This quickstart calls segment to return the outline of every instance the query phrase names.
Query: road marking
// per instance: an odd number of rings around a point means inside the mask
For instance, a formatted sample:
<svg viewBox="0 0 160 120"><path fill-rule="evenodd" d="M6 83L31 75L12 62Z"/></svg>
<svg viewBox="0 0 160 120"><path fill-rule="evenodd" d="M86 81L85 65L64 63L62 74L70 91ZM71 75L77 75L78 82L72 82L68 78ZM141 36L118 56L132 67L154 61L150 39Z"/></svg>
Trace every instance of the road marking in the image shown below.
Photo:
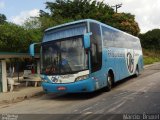
<svg viewBox="0 0 160 120"><path fill-rule="evenodd" d="M125 101L123 101L123 102L112 108L107 111L108 112L112 112L120 107L125 103L127 102Z"/></svg>
<svg viewBox="0 0 160 120"><path fill-rule="evenodd" d="M86 111L92 108L93 107L89 107L85 109L82 111Z"/></svg>
<svg viewBox="0 0 160 120"><path fill-rule="evenodd" d="M86 115L94 113L92 112L87 112L83 114L85 114Z"/></svg>

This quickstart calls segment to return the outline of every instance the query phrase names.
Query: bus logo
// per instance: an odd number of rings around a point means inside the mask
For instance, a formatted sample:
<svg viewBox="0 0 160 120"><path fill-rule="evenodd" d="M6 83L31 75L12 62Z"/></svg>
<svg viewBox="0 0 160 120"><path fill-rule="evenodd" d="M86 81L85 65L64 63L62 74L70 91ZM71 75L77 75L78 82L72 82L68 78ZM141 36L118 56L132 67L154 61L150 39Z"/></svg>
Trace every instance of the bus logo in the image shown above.
<svg viewBox="0 0 160 120"><path fill-rule="evenodd" d="M127 55L127 66L130 73L133 73L134 65L134 61L132 56L130 52L128 52Z"/></svg>
<svg viewBox="0 0 160 120"><path fill-rule="evenodd" d="M58 78L57 78L54 76L52 76L51 80L52 82L57 83L58 82Z"/></svg>

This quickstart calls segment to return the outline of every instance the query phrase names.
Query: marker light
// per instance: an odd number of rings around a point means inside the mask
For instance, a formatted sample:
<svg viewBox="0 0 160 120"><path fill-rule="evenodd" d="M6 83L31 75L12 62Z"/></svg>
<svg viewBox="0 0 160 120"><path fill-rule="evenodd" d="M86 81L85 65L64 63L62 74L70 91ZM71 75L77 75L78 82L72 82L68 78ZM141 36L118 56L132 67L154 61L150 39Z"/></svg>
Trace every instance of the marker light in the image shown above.
<svg viewBox="0 0 160 120"><path fill-rule="evenodd" d="M88 74L86 75L80 76L75 79L75 81L78 81L83 80L88 78Z"/></svg>

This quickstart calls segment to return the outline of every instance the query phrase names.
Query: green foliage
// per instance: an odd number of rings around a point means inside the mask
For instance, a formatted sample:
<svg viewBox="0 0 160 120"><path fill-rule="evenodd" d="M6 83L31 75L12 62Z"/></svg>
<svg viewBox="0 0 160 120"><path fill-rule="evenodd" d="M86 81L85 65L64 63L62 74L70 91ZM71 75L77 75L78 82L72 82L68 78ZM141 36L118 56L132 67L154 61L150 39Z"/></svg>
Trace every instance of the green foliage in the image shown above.
<svg viewBox="0 0 160 120"><path fill-rule="evenodd" d="M134 35L138 35L139 33L139 29L138 25L135 21L135 16L128 13L115 13L115 11L109 6L102 1L103 2L101 2L94 0L57 0L54 2L46 2L46 8L50 11L48 12L47 12L40 10L40 16L35 18L30 18L25 22L23 26L20 26L12 23L8 23L6 20L6 16L2 14L0 14L0 51L23 52L28 52L28 48L31 43L36 42L40 42L42 38L42 35L45 29L49 27L53 27L53 26L69 22L82 19L86 19L88 18L97 20L112 26L127 32Z"/></svg>
<svg viewBox="0 0 160 120"><path fill-rule="evenodd" d="M136 36L138 36L138 35L140 31L139 26L138 28L138 24L139 23L135 22L135 16L130 14L131 13L114 13L116 14L112 14L114 15L112 16L110 25L120 29L121 30Z"/></svg>
<svg viewBox="0 0 160 120"><path fill-rule="evenodd" d="M144 57L144 65L156 63L154 62L160 62L160 57L151 57L147 56L149 57Z"/></svg>
<svg viewBox="0 0 160 120"><path fill-rule="evenodd" d="M7 52L28 52L28 47L31 43L40 41L41 35L40 37L40 33L39 31L41 30L35 29L25 29L24 27L16 25L12 23L7 23L0 25L0 51Z"/></svg>
<svg viewBox="0 0 160 120"><path fill-rule="evenodd" d="M141 39L142 47L146 49L159 50L160 50L160 29L153 29L155 30L148 31L148 32L144 34L140 34L139 37Z"/></svg>
<svg viewBox="0 0 160 120"><path fill-rule="evenodd" d="M160 29L156 29L152 30L147 32L148 33L140 34L139 37L140 38L143 49L144 59L144 64L151 64L155 62L160 62Z"/></svg>
<svg viewBox="0 0 160 120"><path fill-rule="evenodd" d="M33 18L28 19L23 26L21 26L11 23L9 23L5 20L7 19L5 15L1 14L0 15L0 51L3 52L28 52L28 48L30 44L34 42L38 42L41 41L42 35L42 34L39 23L39 19Z"/></svg>
<svg viewBox="0 0 160 120"><path fill-rule="evenodd" d="M41 24L38 18L36 17L31 17L33 18L28 18L23 25L24 28L29 30L30 28L30 30L35 29L40 29L41 25Z"/></svg>
<svg viewBox="0 0 160 120"><path fill-rule="evenodd" d="M143 49L144 59L144 63L145 65L150 64L152 64L156 62L160 62L160 51L155 50Z"/></svg>
<svg viewBox="0 0 160 120"><path fill-rule="evenodd" d="M0 14L0 24L2 24L6 22L6 16L4 14Z"/></svg>
<svg viewBox="0 0 160 120"><path fill-rule="evenodd" d="M138 35L140 31L139 28L138 24L135 22L135 18L134 15L123 13L115 13L113 9L102 1L103 2L101 2L94 0L57 0L54 2L46 2L46 7L50 12L48 13L41 10L39 19L41 23L41 27L43 31L44 30L49 27L64 23L72 21L81 19L85 19L89 18L90 19L94 19L102 22L117 28L127 32L136 36Z"/></svg>

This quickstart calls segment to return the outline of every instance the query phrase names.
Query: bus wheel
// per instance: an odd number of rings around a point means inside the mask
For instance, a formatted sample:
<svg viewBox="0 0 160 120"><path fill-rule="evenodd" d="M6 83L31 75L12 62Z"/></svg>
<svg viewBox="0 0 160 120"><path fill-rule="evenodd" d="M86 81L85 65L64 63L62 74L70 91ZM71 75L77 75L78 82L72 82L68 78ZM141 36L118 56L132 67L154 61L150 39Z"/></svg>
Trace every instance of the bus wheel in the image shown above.
<svg viewBox="0 0 160 120"><path fill-rule="evenodd" d="M138 65L137 65L135 73L135 76L138 77L139 76L139 72Z"/></svg>
<svg viewBox="0 0 160 120"><path fill-rule="evenodd" d="M111 90L112 88L113 79L113 75L109 72L107 78L107 85L105 91L107 91L107 92Z"/></svg>

